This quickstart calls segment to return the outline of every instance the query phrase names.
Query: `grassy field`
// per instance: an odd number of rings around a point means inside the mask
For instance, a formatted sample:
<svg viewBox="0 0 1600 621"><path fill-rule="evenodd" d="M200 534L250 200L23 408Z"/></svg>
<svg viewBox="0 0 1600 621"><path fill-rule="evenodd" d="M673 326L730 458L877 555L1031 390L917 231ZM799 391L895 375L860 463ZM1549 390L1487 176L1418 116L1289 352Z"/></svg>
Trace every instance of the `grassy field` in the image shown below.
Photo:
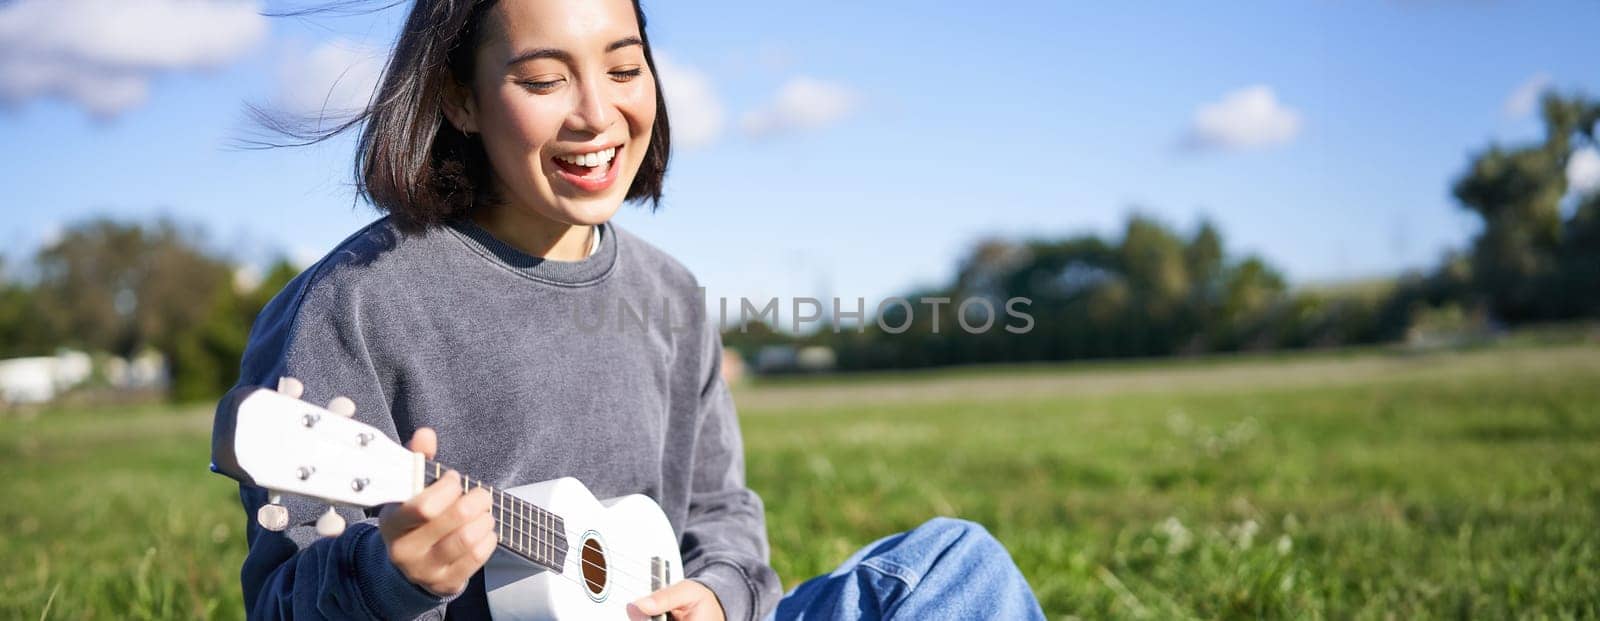
<svg viewBox="0 0 1600 621"><path fill-rule="evenodd" d="M750 482L767 503L774 564L789 586L831 568L859 545L941 514L984 523L1010 550L1052 618L1237 618L1596 617L1600 606L1600 346L1514 346L1422 355L1364 352L1150 363L998 368L767 383L739 389ZM240 617L241 519L232 482L206 471L210 410L203 406L170 410L46 412L32 418L0 417L0 618L108 618Z"/></svg>

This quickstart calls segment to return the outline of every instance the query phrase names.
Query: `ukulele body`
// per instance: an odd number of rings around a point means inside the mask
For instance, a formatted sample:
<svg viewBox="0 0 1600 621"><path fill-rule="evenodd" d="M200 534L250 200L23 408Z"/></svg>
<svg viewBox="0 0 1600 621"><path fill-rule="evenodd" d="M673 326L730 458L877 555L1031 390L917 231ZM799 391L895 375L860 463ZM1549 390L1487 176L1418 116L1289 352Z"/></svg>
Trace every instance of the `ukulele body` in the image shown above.
<svg viewBox="0 0 1600 621"><path fill-rule="evenodd" d="M568 550L559 574L499 547L485 566L485 584L492 617L498 621L522 620L627 619L626 605L681 578L681 562L677 538L668 519L655 501L639 493L599 501L579 480L568 477L503 490L508 493L564 517Z"/></svg>

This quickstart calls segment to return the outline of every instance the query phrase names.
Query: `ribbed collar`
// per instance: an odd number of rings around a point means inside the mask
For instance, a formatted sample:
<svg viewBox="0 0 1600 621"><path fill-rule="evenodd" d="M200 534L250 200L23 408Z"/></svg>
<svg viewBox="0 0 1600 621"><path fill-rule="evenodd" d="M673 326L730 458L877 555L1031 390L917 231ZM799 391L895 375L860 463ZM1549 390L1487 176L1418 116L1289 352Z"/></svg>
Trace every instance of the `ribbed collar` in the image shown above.
<svg viewBox="0 0 1600 621"><path fill-rule="evenodd" d="M468 218L458 218L448 223L448 229L472 250L489 260L537 281L564 286L587 286L604 280L615 266L619 252L620 241L609 223L599 224L599 247L596 252L582 259L574 261L551 260L528 254L500 240Z"/></svg>

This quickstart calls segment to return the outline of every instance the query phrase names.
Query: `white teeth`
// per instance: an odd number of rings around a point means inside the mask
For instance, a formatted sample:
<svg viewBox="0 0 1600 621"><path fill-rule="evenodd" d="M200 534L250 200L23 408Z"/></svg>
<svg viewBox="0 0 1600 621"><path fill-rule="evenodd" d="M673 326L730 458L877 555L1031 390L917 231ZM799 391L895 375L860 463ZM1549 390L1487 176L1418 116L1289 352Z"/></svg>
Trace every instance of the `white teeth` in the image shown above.
<svg viewBox="0 0 1600 621"><path fill-rule="evenodd" d="M561 155L557 156L558 159L575 165L589 167L596 167L610 162L615 157L616 147L611 147L598 152L576 155Z"/></svg>

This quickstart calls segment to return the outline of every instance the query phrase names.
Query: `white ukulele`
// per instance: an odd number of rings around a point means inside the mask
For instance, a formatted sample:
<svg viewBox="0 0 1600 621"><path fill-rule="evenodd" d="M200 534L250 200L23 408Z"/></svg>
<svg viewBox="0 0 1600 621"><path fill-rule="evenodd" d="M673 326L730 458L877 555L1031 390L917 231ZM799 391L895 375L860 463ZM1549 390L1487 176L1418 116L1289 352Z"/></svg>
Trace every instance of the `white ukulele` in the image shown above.
<svg viewBox="0 0 1600 621"><path fill-rule="evenodd" d="M665 514L653 500L641 493L598 501L579 480L568 477L501 490L462 476L463 492L478 486L491 493L499 547L484 568L491 615L497 619L627 619L626 604L673 582L682 568L677 538ZM290 379L277 390L257 389L221 411L213 431L212 469L243 483L268 489L272 499L256 516L262 527L279 532L288 526L287 510L278 503L280 494L290 493L334 504L365 508L407 501L450 469L396 444L377 429L351 419L355 404L340 396L324 408L299 400L299 383ZM344 521L331 507L316 523L319 534L332 537L343 531Z"/></svg>

